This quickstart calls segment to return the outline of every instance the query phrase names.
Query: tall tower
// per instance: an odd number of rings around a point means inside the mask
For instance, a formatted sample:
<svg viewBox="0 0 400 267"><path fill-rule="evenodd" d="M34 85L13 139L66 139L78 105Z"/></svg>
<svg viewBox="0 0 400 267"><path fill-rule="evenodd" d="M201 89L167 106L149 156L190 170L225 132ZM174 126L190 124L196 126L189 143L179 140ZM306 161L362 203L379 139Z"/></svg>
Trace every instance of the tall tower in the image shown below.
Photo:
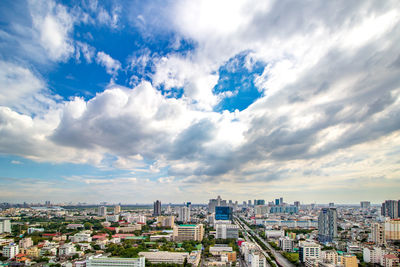
<svg viewBox="0 0 400 267"><path fill-rule="evenodd" d="M153 212L153 216L160 216L161 214L161 201L157 200L154 203Z"/></svg>
<svg viewBox="0 0 400 267"><path fill-rule="evenodd" d="M319 241L323 243L326 242L332 242L335 237L337 237L337 212L336 208L335 208L329 207L331 208L322 208L319 215L318 222L318 237Z"/></svg>
<svg viewBox="0 0 400 267"><path fill-rule="evenodd" d="M382 205L381 211L382 215L382 216L389 217L392 219L395 219L399 217L399 202L394 200L386 200Z"/></svg>

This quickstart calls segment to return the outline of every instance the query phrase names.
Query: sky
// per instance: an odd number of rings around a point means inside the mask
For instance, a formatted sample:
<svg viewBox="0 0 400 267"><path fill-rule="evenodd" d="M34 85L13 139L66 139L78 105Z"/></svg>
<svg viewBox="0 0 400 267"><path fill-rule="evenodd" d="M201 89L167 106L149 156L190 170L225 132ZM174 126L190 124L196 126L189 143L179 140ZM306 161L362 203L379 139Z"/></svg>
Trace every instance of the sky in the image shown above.
<svg viewBox="0 0 400 267"><path fill-rule="evenodd" d="M218 195L225 199L239 200L262 199L269 201L281 196L289 203L297 200L303 203L357 203L363 200L379 203L387 199L400 199L400 5L397 0L379 1L368 0L342 1L241 1L229 0L167 1L161 0L139 1L104 1L86 0L64 1L6 0L0 2L0 202L68 202L150 203L158 198L164 203L204 203Z"/></svg>

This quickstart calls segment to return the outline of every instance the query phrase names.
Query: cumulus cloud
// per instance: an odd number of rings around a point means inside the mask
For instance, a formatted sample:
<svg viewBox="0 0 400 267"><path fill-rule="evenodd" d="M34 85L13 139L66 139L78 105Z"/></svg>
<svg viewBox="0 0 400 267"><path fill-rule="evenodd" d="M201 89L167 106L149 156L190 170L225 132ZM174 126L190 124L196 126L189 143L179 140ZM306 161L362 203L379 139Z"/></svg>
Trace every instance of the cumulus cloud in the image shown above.
<svg viewBox="0 0 400 267"><path fill-rule="evenodd" d="M182 38L196 43L194 49L184 54L174 52L156 58L145 51L142 56L131 57L131 70L138 68L140 73L131 80L132 88L112 84L89 100L77 97L46 108L41 117L19 114L13 106L0 108L0 152L19 155L41 161L87 162L100 166L110 154L115 158L111 165L118 168L148 175L159 174L158 178L149 182L144 192L156 184L176 185L175 192L183 191L194 198L213 184L212 191L229 194L227 184L243 197L269 185L263 192L290 191L295 197L302 193L326 189L329 183L339 190L361 179L369 181L365 192L372 190L373 184L382 181L392 185L398 184L398 163L393 158L399 154L400 106L400 70L398 46L400 40L399 9L396 1L387 1L383 4L370 1L350 2L346 1L297 3L282 1L263 3L256 1L210 1L177 2L161 9L171 16L162 16L165 26ZM235 57L244 52L248 53L244 63L246 69L251 70L257 60L266 63L262 74L254 77L255 86L263 95L243 111L227 111L217 112L214 107L226 96L236 97L237 92L218 94L213 90L218 82L220 67L228 64L227 69L234 70L238 68ZM52 5L50 14L43 15L43 22L50 30L40 38L49 42L45 47L53 59L61 60L74 51L69 46L68 35L71 31L70 22L62 7ZM2 62L5 68L0 71L1 82L4 86L0 91L0 104L5 103L6 88L16 88L11 96L16 101L26 94L39 91L43 84L28 69ZM121 69L121 63L102 51L97 51L83 44L76 45L89 63L94 58L114 78ZM103 192L108 192L104 185L111 180L88 178L80 182L95 186ZM150 75L151 83L139 79L151 60L155 71ZM122 184L135 181L122 178L115 183L119 191L123 191ZM159 25L144 12L141 16L146 23ZM182 97L176 98L169 91L183 90ZM59 34L47 36L53 30ZM53 14L60 14L60 18L55 18ZM92 9L99 9L94 3Z"/></svg>
<svg viewBox="0 0 400 267"><path fill-rule="evenodd" d="M111 75L115 76L121 68L121 63L117 60L114 59L109 55L101 51L97 53L96 58L96 62L106 68L106 72Z"/></svg>

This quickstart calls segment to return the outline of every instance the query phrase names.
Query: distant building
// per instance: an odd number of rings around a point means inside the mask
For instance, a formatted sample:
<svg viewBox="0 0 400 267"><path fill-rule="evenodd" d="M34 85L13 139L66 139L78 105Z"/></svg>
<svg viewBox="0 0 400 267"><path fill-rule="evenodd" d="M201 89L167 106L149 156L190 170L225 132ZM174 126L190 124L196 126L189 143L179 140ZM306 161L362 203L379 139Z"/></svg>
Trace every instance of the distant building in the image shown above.
<svg viewBox="0 0 400 267"><path fill-rule="evenodd" d="M337 237L337 212L336 208L322 208L319 215L318 222L318 240L323 243L328 242L332 242L335 237Z"/></svg>
<svg viewBox="0 0 400 267"><path fill-rule="evenodd" d="M265 230L265 236L268 240L270 238L274 238L276 239L282 237L286 236L285 235L285 231L283 230Z"/></svg>
<svg viewBox="0 0 400 267"><path fill-rule="evenodd" d="M256 205L265 205L265 200L261 199L260 200L256 200Z"/></svg>
<svg viewBox="0 0 400 267"><path fill-rule="evenodd" d="M153 216L160 216L161 214L161 201L157 200L154 203L153 212Z"/></svg>
<svg viewBox="0 0 400 267"><path fill-rule="evenodd" d="M95 257L88 259L86 262L86 267L145 267L145 259L144 257L136 258L110 258L102 257L94 258Z"/></svg>
<svg viewBox="0 0 400 267"><path fill-rule="evenodd" d="M98 211L98 215L102 217L105 217L107 214L107 207L103 206L100 206Z"/></svg>
<svg viewBox="0 0 400 267"><path fill-rule="evenodd" d="M334 207L335 206L333 202L331 202L330 204L329 202L329 207Z"/></svg>
<svg viewBox="0 0 400 267"><path fill-rule="evenodd" d="M371 207L371 203L368 201L361 201L360 204L361 209L369 209Z"/></svg>
<svg viewBox="0 0 400 267"><path fill-rule="evenodd" d="M210 213L215 213L215 209L217 206L221 206L223 201L219 195L217 198L218 199L210 199L209 201L208 208Z"/></svg>
<svg viewBox="0 0 400 267"><path fill-rule="evenodd" d="M191 221L191 219L190 208L186 206L182 206L184 207L179 207L178 214L178 221L185 223L187 223Z"/></svg>
<svg viewBox="0 0 400 267"><path fill-rule="evenodd" d="M173 229L173 240L176 241L183 241L187 240L202 241L203 239L204 233L204 229L203 224L193 225L195 224L186 224L182 225L175 225Z"/></svg>
<svg viewBox="0 0 400 267"><path fill-rule="evenodd" d="M323 262L327 263L336 264L338 263L338 253L334 250L324 250L326 251L321 251L321 256L320 256Z"/></svg>
<svg viewBox="0 0 400 267"><path fill-rule="evenodd" d="M217 224L216 227L216 238L219 239L238 239L239 237L239 236L238 232L239 228L237 225L231 224Z"/></svg>
<svg viewBox="0 0 400 267"><path fill-rule="evenodd" d="M0 234L3 233L11 233L11 224L9 219L5 218L0 218Z"/></svg>
<svg viewBox="0 0 400 267"><path fill-rule="evenodd" d="M121 206L120 205L116 205L114 208L114 214L120 214L121 212Z"/></svg>
<svg viewBox="0 0 400 267"><path fill-rule="evenodd" d="M215 207L215 220L232 220L232 207L226 206L219 206Z"/></svg>
<svg viewBox="0 0 400 267"><path fill-rule="evenodd" d="M295 206L298 208L296 209L300 209L300 201L295 201L294 203L294 207Z"/></svg>
<svg viewBox="0 0 400 267"><path fill-rule="evenodd" d="M382 216L389 217L392 219L395 219L399 217L399 201L395 200L386 200L383 204L382 202L381 212Z"/></svg>
<svg viewBox="0 0 400 267"><path fill-rule="evenodd" d="M44 228L37 228L31 227L27 229L27 233L30 234L34 233L35 232L44 232Z"/></svg>
<svg viewBox="0 0 400 267"><path fill-rule="evenodd" d="M157 222L163 227L173 228L175 224L175 216L160 216L157 218Z"/></svg>

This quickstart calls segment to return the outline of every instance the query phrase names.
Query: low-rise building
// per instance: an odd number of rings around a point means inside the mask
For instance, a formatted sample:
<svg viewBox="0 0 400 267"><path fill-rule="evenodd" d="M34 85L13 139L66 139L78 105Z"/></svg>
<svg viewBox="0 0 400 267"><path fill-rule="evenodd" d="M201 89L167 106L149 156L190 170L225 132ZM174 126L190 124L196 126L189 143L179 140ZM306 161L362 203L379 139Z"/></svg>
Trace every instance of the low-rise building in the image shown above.
<svg viewBox="0 0 400 267"><path fill-rule="evenodd" d="M280 237L279 240L279 246L283 251L288 252L292 252L293 250L294 245L294 241L288 237L286 236L284 237Z"/></svg>
<svg viewBox="0 0 400 267"><path fill-rule="evenodd" d="M96 257L91 257L93 258L89 258L86 262L86 267L138 267L145 267L145 259L144 257L134 258L116 258Z"/></svg>
<svg viewBox="0 0 400 267"><path fill-rule="evenodd" d="M173 240L176 241L183 241L187 240L202 241L204 234L204 229L203 224L193 225L189 225L185 224L187 225L175 225L173 231Z"/></svg>
<svg viewBox="0 0 400 267"><path fill-rule="evenodd" d="M169 264L167 263L179 264L183 264L186 258L187 259L190 253L186 252L175 252L159 251L157 252L139 252L139 256L145 257L146 259L152 263L156 264L160 264L164 263Z"/></svg>
<svg viewBox="0 0 400 267"><path fill-rule="evenodd" d="M239 228L237 225L231 224L217 224L216 227L216 238L219 239L238 239L239 237L239 236L238 232Z"/></svg>

